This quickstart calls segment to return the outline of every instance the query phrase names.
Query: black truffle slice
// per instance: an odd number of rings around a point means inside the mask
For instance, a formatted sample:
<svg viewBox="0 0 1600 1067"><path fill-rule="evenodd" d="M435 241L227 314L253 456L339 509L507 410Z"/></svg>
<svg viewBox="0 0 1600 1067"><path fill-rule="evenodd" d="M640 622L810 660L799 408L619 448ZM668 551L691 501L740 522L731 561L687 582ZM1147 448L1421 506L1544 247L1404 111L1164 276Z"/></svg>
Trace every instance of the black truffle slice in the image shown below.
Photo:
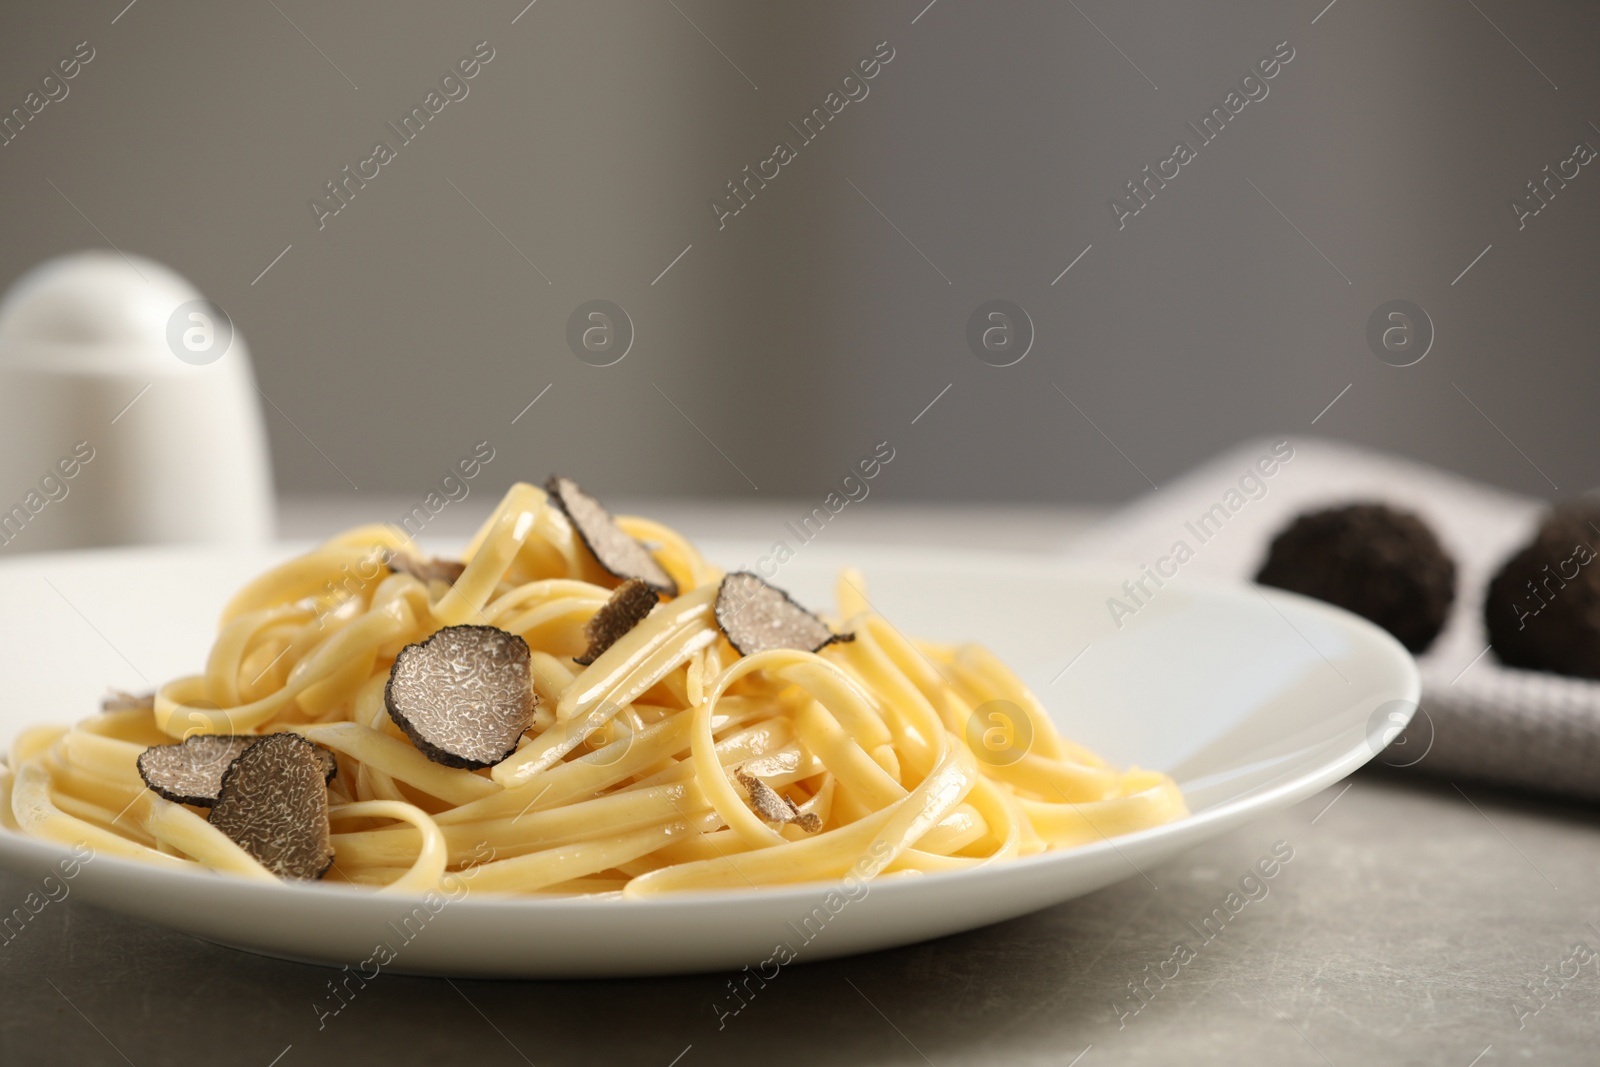
<svg viewBox="0 0 1600 1067"><path fill-rule="evenodd" d="M293 733L276 733L257 739L234 760L224 775L209 821L269 870L283 879L319 879L332 864L334 853L330 839L328 796L324 765L313 744Z"/></svg>
<svg viewBox="0 0 1600 1067"><path fill-rule="evenodd" d="M744 656L774 649L790 649L815 652L832 642L854 640L854 635L835 635L820 619L796 603L783 591L767 583L753 573L742 571L725 575L715 605L716 619L732 645Z"/></svg>
<svg viewBox="0 0 1600 1067"><path fill-rule="evenodd" d="M657 594L644 580L634 578L625 582L614 591L609 599L586 623L584 629L589 645L583 654L573 658L578 664L589 665L604 652L645 618L659 602Z"/></svg>
<svg viewBox="0 0 1600 1067"><path fill-rule="evenodd" d="M735 771L735 778L747 791L751 808L766 822L782 825L793 822L809 833L816 833L822 828L822 820L814 813L801 813L793 802L782 796L758 778L740 768Z"/></svg>
<svg viewBox="0 0 1600 1067"><path fill-rule="evenodd" d="M1600 533L1600 503L1581 501L1560 506L1547 517L1531 542L1509 558L1491 580L1484 604L1484 619L1489 640L1501 662L1509 666L1589 678L1600 678L1600 563L1596 559Z"/></svg>
<svg viewBox="0 0 1600 1067"><path fill-rule="evenodd" d="M618 527L607 510L570 478L553 475L546 482L545 489L567 517L583 542L600 565L613 576L625 580L638 578L666 597L677 596L677 584L641 543Z"/></svg>
<svg viewBox="0 0 1600 1067"><path fill-rule="evenodd" d="M163 798L174 802L211 808L216 801L223 777L228 768L246 749L264 738L257 735L192 735L180 743L149 747L137 758L137 768L146 785ZM320 745L312 744L327 782L331 782L337 772L337 761L332 751Z"/></svg>
<svg viewBox="0 0 1600 1067"><path fill-rule="evenodd" d="M490 766L512 754L521 735L531 726L537 699L531 680L529 648L522 637L491 626L465 625L442 628L423 642L403 647L392 668L384 694L388 713L426 756L446 766L473 769Z"/></svg>
<svg viewBox="0 0 1600 1067"><path fill-rule="evenodd" d="M1442 629L1455 596L1456 565L1428 526L1416 515L1380 504L1362 503L1302 514L1277 535L1256 578L1258 583L1312 596L1359 614L1387 630L1414 654L1427 649Z"/></svg>
<svg viewBox="0 0 1600 1067"><path fill-rule="evenodd" d="M465 569L465 563L437 557L420 560L406 553L392 553L386 563L392 571L411 575L426 584L437 579L451 585L459 579Z"/></svg>

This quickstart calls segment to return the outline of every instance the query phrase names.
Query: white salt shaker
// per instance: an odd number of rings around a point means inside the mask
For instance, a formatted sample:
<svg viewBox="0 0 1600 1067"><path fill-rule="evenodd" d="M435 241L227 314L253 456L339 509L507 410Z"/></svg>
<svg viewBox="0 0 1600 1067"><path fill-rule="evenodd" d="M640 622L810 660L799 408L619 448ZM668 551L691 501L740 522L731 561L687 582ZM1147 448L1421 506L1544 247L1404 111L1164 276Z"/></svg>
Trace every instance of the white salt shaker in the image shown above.
<svg viewBox="0 0 1600 1067"><path fill-rule="evenodd" d="M261 414L247 347L224 312L178 274L148 258L91 250L46 261L19 279L0 302L0 559L18 552L130 544L262 541L272 536L274 523L271 473Z"/></svg>

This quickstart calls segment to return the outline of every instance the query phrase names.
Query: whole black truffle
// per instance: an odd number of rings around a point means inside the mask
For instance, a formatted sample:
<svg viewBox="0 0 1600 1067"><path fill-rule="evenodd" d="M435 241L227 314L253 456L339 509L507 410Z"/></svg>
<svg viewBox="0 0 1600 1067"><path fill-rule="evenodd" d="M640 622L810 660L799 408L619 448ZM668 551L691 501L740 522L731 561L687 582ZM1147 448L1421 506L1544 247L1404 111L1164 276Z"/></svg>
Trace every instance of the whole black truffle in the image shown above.
<svg viewBox="0 0 1600 1067"><path fill-rule="evenodd" d="M1415 654L1426 649L1442 630L1455 595L1456 565L1428 526L1416 515L1379 504L1357 504L1302 514L1273 540L1267 559L1255 581L1320 599L1359 614L1384 628Z"/></svg>
<svg viewBox="0 0 1600 1067"><path fill-rule="evenodd" d="M1570 503L1554 510L1545 520L1532 541L1505 562L1490 583L1483 608L1487 634L1498 658L1508 666L1600 679L1600 564L1595 563L1600 537L1600 502Z"/></svg>

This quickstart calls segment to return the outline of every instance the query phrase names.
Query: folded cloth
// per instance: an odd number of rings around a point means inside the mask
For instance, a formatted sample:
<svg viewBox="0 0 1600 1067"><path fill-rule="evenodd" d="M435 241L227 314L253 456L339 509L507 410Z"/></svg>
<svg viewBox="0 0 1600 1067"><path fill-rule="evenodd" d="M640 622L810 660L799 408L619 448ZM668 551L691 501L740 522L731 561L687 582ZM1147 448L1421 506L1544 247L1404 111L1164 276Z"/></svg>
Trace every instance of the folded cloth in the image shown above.
<svg viewBox="0 0 1600 1067"><path fill-rule="evenodd" d="M1537 499L1515 495L1433 468L1325 439L1278 437L1245 442L1111 516L1064 547L1075 556L1143 565L1168 555L1182 539L1194 553L1179 572L1250 580L1264 561L1270 541L1301 512L1345 503L1380 502L1417 513L1429 524L1458 565L1456 598L1444 631L1419 660L1423 701L1404 738L1406 758L1384 761L1435 774L1600 800L1600 682L1505 667L1490 649L1483 620L1485 586L1502 563L1531 538L1547 507Z"/></svg>

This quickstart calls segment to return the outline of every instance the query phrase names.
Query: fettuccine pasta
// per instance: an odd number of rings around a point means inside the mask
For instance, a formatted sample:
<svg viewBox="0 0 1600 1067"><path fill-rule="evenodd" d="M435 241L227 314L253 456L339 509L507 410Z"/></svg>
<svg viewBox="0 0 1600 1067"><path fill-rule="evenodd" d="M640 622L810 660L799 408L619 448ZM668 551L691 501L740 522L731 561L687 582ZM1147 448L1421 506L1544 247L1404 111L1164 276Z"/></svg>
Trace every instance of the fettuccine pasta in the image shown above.
<svg viewBox="0 0 1600 1067"><path fill-rule="evenodd" d="M474 891L516 894L620 894L628 899L691 890L732 889L961 870L1102 840L1184 816L1183 797L1164 773L1118 769L1057 733L1044 709L1012 672L981 647L914 641L873 611L859 573L839 576L833 636L819 651L777 646L742 655L718 619L723 573L677 533L647 519L619 517L615 526L645 547L676 589L644 604L645 615L583 666L599 614L620 584L557 501L535 485L512 487L453 569L391 566L397 557L422 558L407 536L391 526L358 527L254 579L230 600L202 672L166 683L148 700L125 700L70 728L38 726L15 739L0 773L0 821L26 834L177 869L210 869L226 876L264 880L276 877L249 848L208 820L206 808L166 799L147 786L136 762L146 750L197 735L267 735L289 731L331 752L325 830L333 855L324 879L395 892L422 892L470 867ZM530 726L492 766L449 765L417 743L391 711L390 677L398 655L448 627L491 627L523 640L534 702Z"/></svg>

